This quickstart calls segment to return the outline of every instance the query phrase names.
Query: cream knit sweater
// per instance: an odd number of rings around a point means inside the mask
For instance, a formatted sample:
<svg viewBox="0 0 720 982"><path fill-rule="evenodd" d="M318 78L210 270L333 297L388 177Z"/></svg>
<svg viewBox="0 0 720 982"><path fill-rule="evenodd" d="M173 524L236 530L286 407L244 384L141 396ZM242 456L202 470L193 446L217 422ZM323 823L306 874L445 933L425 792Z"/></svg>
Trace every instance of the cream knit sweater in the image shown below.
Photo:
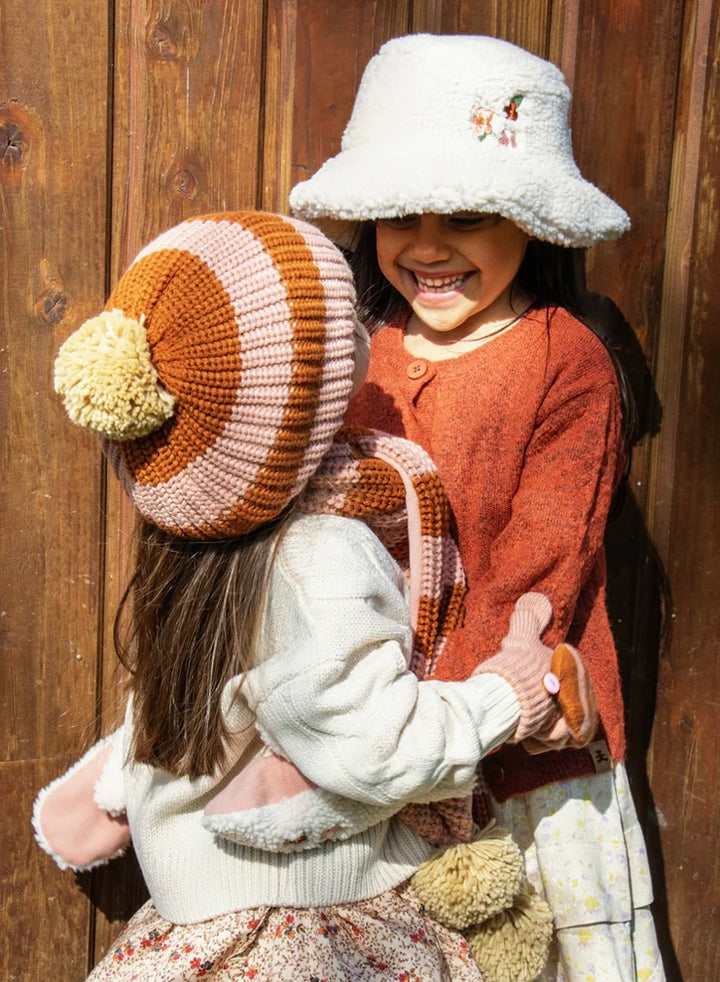
<svg viewBox="0 0 720 982"><path fill-rule="evenodd" d="M365 899L400 884L433 850L391 813L406 803L466 795L472 789L478 760L508 737L518 721L519 703L509 683L490 673L462 682L420 682L407 668L411 650L411 632L405 581L399 568L364 522L328 515L297 517L282 538L273 564L262 631L262 660L242 680L232 679L224 693L224 708L238 764L230 773L196 780L176 779L150 766L122 763L131 728L130 718L116 736L114 812L123 796L134 845L150 894L161 915L176 923L198 922L231 910L265 905L316 906ZM257 750L256 726L267 746L291 760L307 778L331 792L378 809L379 822L350 838L299 851L273 851L241 845L207 826L205 807Z"/></svg>

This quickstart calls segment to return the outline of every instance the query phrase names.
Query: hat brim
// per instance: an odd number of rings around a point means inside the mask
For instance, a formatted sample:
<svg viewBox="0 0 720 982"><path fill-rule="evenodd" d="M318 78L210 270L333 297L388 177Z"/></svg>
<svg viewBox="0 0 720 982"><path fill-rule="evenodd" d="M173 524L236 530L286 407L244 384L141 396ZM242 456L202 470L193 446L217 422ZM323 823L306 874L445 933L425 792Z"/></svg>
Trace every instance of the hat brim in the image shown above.
<svg viewBox="0 0 720 982"><path fill-rule="evenodd" d="M469 165L467 153L454 152L454 148L408 148L406 152L392 154L385 148L367 146L343 151L326 162L312 178L293 187L289 201L294 214L318 224L329 237L346 248L353 248L358 222L418 213L450 214L461 211L493 212L507 217L533 237L565 246L584 247L621 236L631 225L627 214L621 207L580 174L574 164L558 168L556 158L551 166L513 154L512 166L502 167L502 160L495 154L478 155L478 160ZM423 161L422 165L413 166L413 161Z"/></svg>

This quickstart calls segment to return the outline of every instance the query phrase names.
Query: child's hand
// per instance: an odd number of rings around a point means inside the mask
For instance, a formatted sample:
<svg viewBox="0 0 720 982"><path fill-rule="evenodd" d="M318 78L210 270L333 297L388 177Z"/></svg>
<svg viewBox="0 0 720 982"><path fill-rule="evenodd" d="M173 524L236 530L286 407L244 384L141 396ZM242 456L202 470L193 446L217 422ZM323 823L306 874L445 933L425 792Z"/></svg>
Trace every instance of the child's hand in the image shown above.
<svg viewBox="0 0 720 982"><path fill-rule="evenodd" d="M583 746L592 740L597 724L597 713L594 696L588 674L578 653L568 645L560 645L554 652L539 639L550 620L552 611L550 603L543 594L527 593L520 597L511 616L509 632L502 642L500 652L480 665L474 674L490 672L502 676L513 686L520 704L520 718L511 742L522 742L533 753L569 746Z"/></svg>
<svg viewBox="0 0 720 982"><path fill-rule="evenodd" d="M538 753L570 747L580 748L586 746L593 738L599 723L594 693L588 673L578 651L569 645L561 644L553 652L550 667L552 673L558 681L557 701L562 715L549 729L534 734L523 742L523 746L531 753Z"/></svg>

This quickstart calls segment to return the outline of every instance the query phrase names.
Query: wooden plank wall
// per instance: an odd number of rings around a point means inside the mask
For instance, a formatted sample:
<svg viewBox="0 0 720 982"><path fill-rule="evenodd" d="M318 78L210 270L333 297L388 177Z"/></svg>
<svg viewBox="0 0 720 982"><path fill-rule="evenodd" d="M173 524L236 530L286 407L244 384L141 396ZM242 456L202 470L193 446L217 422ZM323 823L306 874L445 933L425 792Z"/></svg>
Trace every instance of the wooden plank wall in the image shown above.
<svg viewBox="0 0 720 982"><path fill-rule="evenodd" d="M652 852L657 917L671 981L712 982L720 976L720 849L717 842L719 712L720 391L719 254L718 4L713 0L593 0L346 0L333 4L318 0L78 0L73 4L5 0L0 15L0 456L2 467L0 579L0 767L2 866L0 980L81 980L145 893L132 859L83 878L61 873L33 844L29 818L33 794L117 716L123 692L110 641L112 615L125 578L129 512L93 443L68 425L50 389L55 348L81 321L99 310L111 285L145 240L181 218L211 210L256 207L285 210L289 188L337 150L363 67L384 39L407 32L484 33L508 39L561 64L574 89L574 146L583 171L629 210L634 228L622 241L591 252L589 283L616 299L633 325L655 375L663 425L636 449L630 497L608 536L613 578L613 614L626 681L633 786ZM665 613L673 635L663 644L659 560L664 564L673 598Z"/></svg>

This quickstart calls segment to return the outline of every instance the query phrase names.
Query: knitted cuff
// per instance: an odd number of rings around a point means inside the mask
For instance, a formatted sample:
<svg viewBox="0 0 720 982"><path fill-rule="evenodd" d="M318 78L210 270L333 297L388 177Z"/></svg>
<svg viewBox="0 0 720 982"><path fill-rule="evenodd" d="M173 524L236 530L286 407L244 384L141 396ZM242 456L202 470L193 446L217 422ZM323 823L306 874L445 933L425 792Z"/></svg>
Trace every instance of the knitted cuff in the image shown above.
<svg viewBox="0 0 720 982"><path fill-rule="evenodd" d="M546 597L538 593L528 593L519 598L510 619L510 628L507 636L502 640L500 652L481 664L474 674L491 673L501 676L512 686L520 704L520 719L510 742L519 742L529 735L545 727L560 715L557 703L553 697L557 690L555 677L551 676L550 667L552 651L539 640L551 617L551 606Z"/></svg>
<svg viewBox="0 0 720 982"><path fill-rule="evenodd" d="M520 742L530 735L545 728L560 715L557 703L545 687L544 678L549 673L549 650L537 640L521 652L500 652L482 664L474 674L491 673L501 676L513 687L520 706L520 715L516 730L508 742L514 743ZM534 670L529 667L536 666Z"/></svg>

